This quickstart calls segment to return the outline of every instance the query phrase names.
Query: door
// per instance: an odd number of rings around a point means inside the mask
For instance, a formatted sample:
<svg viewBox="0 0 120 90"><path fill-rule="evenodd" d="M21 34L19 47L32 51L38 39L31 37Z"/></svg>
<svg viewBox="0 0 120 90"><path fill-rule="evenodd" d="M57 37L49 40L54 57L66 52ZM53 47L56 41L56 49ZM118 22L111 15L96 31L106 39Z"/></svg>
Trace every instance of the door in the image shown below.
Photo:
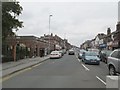
<svg viewBox="0 0 120 90"><path fill-rule="evenodd" d="M118 51L118 71L120 74L120 51Z"/></svg>

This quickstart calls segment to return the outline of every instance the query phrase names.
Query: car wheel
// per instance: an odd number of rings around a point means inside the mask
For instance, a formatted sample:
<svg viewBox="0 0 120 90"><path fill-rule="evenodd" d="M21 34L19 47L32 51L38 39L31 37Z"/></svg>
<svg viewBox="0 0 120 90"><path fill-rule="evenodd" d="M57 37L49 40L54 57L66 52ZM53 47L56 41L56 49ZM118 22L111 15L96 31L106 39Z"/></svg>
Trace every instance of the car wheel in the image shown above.
<svg viewBox="0 0 120 90"><path fill-rule="evenodd" d="M110 76L115 75L116 75L116 72L114 67L112 66L110 66L109 71L109 75L112 75Z"/></svg>

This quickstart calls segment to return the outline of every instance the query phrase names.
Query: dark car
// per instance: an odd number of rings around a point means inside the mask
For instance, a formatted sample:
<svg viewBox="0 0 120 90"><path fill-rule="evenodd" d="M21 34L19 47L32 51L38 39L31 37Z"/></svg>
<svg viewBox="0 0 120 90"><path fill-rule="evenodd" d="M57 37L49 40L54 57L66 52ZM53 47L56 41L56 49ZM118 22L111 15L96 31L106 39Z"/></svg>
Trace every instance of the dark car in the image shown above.
<svg viewBox="0 0 120 90"><path fill-rule="evenodd" d="M99 65L100 63L100 59L96 53L95 52L87 51L89 52L84 52L83 55L83 62L86 64L95 64Z"/></svg>
<svg viewBox="0 0 120 90"><path fill-rule="evenodd" d="M82 59L82 54L87 51L83 49L81 49L78 54L78 58L81 59Z"/></svg>
<svg viewBox="0 0 120 90"><path fill-rule="evenodd" d="M102 50L100 53L100 57L101 61L105 62L106 63L107 63L107 59L109 55L110 55L112 51L108 50Z"/></svg>

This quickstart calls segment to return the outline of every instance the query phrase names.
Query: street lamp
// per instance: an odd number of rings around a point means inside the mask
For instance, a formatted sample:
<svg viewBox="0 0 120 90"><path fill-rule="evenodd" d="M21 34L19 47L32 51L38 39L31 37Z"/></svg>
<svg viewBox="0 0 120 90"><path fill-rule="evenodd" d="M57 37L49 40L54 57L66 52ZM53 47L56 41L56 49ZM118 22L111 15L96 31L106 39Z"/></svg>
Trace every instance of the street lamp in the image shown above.
<svg viewBox="0 0 120 90"><path fill-rule="evenodd" d="M50 23L51 17L54 15L49 15L49 36L50 34ZM49 37L49 55L50 53L50 35Z"/></svg>
<svg viewBox="0 0 120 90"><path fill-rule="evenodd" d="M49 15L49 35L50 33L50 23L51 17L54 15Z"/></svg>

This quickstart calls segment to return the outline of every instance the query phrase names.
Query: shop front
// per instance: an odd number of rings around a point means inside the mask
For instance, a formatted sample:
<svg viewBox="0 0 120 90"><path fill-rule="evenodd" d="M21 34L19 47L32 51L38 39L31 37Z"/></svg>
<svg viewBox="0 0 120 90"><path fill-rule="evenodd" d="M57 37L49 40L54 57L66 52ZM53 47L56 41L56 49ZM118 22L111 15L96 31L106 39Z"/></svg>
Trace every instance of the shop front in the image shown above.
<svg viewBox="0 0 120 90"><path fill-rule="evenodd" d="M107 46L107 44L100 44L99 47L101 49L105 49Z"/></svg>
<svg viewBox="0 0 120 90"><path fill-rule="evenodd" d="M113 44L113 50L116 49L120 48L120 41L114 41Z"/></svg>

